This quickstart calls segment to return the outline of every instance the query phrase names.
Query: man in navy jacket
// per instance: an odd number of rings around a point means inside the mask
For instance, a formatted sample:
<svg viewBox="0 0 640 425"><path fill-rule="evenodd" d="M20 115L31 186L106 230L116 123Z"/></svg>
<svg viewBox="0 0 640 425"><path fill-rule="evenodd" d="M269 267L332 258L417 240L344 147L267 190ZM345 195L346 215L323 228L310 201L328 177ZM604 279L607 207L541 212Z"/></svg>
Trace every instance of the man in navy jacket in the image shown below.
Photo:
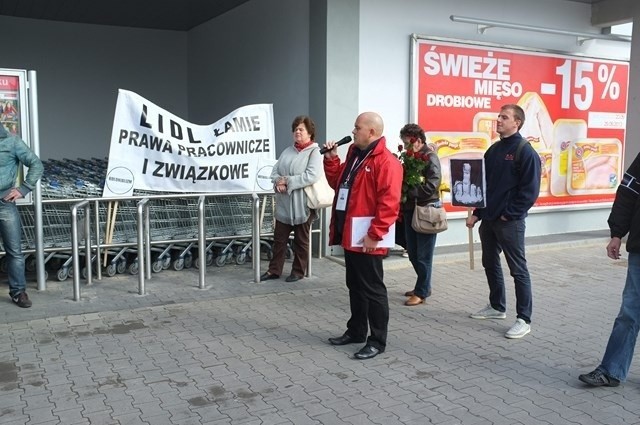
<svg viewBox="0 0 640 425"><path fill-rule="evenodd" d="M500 136L500 140L492 145L484 155L486 175L486 207L475 209L473 213L466 221L467 227L473 228L476 222L482 220L479 230L482 248L482 262L489 285L489 304L485 308L469 316L476 319L506 319L506 304L505 287L500 258L500 252L504 252L507 263L515 282L517 320L505 334L506 338L521 338L530 332L532 309L532 298L531 281L525 257L525 219L529 209L533 206L539 195L541 175L541 163L539 155L519 133L525 121L525 113L519 105L510 104L502 107L497 119L497 132Z"/></svg>

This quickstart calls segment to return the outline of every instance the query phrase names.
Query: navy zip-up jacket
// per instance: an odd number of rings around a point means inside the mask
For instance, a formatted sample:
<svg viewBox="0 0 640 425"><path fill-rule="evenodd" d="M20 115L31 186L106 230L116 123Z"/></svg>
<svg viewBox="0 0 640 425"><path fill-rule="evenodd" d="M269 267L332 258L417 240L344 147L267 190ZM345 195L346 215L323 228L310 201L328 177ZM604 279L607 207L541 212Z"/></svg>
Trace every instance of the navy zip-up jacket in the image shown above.
<svg viewBox="0 0 640 425"><path fill-rule="evenodd" d="M486 198L486 207L475 209L473 214L482 220L496 220L503 216L508 220L517 220L525 218L529 209L533 206L539 195L541 176L541 161L539 156L530 144L526 143L520 153L519 165L515 162L516 151L522 137L518 131L516 133L495 143L485 152Z"/></svg>

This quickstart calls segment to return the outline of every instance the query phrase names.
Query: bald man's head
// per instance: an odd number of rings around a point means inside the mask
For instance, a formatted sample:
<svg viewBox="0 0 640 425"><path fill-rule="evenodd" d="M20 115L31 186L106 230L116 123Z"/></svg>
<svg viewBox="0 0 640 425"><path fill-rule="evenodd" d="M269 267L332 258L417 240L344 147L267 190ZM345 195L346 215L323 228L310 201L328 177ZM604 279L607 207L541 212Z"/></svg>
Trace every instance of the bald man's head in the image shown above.
<svg viewBox="0 0 640 425"><path fill-rule="evenodd" d="M374 112L363 112L357 118L352 133L354 136L354 144L361 149L363 149L373 142L377 140L382 136L384 129L384 124L380 115Z"/></svg>

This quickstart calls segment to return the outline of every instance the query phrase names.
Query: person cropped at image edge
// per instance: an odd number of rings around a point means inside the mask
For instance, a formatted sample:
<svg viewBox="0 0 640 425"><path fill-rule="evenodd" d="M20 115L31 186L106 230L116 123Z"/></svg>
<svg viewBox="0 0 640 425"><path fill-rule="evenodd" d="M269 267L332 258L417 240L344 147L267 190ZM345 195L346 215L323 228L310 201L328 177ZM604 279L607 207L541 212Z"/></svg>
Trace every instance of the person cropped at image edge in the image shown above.
<svg viewBox="0 0 640 425"><path fill-rule="evenodd" d="M26 144L21 138L8 132L4 127L0 125L0 234L6 254L9 294L13 303L22 308L32 307L32 302L29 298L26 291L25 261L22 251L22 232L19 212L15 201L25 196L33 190L43 173L43 165L39 158ZM28 167L28 172L21 185L15 186L21 165Z"/></svg>
<svg viewBox="0 0 640 425"><path fill-rule="evenodd" d="M627 234L626 248L628 255L628 262L626 278L620 309L613 326L601 363L596 369L589 373L578 375L581 381L591 386L604 386L615 387L626 380L632 360L640 326L640 169L640 154L638 154L624 175L622 182L618 187L608 220L611 239L606 248L607 256L612 259L619 260L622 238Z"/></svg>

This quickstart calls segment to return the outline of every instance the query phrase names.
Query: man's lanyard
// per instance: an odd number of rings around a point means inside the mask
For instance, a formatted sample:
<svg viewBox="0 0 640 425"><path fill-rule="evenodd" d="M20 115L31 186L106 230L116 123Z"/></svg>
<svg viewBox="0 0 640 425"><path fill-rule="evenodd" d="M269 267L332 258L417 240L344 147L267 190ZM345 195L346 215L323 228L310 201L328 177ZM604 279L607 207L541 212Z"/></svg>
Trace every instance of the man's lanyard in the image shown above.
<svg viewBox="0 0 640 425"><path fill-rule="evenodd" d="M346 211L349 197L350 183L353 175L354 178L358 171L367 158L372 152L371 150L361 159L357 156L352 164L351 168L344 181L340 186L336 203L336 211Z"/></svg>
<svg viewBox="0 0 640 425"><path fill-rule="evenodd" d="M350 170L341 186L343 187L350 187L350 182L351 178L357 174L357 172L367 158L371 155L372 151L371 149L364 157L360 160L358 156L356 156L356 158L353 163Z"/></svg>

